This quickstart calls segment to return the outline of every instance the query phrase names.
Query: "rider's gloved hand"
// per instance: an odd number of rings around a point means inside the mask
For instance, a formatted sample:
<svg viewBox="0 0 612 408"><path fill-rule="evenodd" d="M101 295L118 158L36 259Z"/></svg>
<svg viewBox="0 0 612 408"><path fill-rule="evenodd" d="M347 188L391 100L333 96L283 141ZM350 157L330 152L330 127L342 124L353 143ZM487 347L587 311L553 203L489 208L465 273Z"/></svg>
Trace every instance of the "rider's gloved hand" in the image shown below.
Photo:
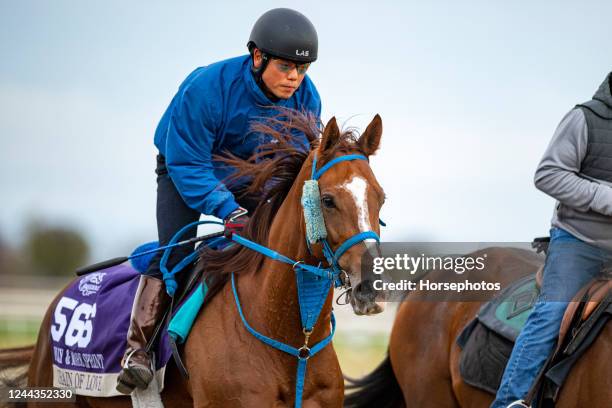
<svg viewBox="0 0 612 408"><path fill-rule="evenodd" d="M233 233L240 233L243 229L249 219L248 212L245 208L239 207L227 216L224 222L224 235L230 239Z"/></svg>

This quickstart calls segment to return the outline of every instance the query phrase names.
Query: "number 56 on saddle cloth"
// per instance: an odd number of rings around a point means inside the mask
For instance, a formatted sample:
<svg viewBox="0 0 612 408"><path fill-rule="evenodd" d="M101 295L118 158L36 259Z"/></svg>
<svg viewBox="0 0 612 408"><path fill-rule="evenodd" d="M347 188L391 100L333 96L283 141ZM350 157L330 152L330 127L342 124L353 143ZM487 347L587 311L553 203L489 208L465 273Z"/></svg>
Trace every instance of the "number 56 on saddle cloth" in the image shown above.
<svg viewBox="0 0 612 408"><path fill-rule="evenodd" d="M120 368L121 358L126 347L126 338L132 305L139 279L140 273L128 264L122 264L97 272L88 274L74 281L63 293L55 305L51 320L50 339L52 346L53 376L53 387L73 388L76 394L85 396L106 397L120 395L115 388ZM171 352L167 331L163 330L155 354L156 376L160 390L163 386L165 368L171 356Z"/></svg>

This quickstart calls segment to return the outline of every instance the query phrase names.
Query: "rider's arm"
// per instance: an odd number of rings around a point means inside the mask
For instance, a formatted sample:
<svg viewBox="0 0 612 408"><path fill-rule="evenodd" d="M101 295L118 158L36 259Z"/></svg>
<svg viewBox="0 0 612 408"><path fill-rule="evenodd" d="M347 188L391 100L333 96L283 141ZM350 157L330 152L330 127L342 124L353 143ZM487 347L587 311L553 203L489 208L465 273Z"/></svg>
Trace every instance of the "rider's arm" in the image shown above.
<svg viewBox="0 0 612 408"><path fill-rule="evenodd" d="M534 179L537 188L556 199L563 204L580 211L586 212L590 210L606 215L612 216L612 188L604 184L589 180L579 175L582 161L586 155L588 139L588 132L584 113L579 109L573 109L562 120L557 128L549 145L536 171Z"/></svg>
<svg viewBox="0 0 612 408"><path fill-rule="evenodd" d="M221 181L215 176L212 161L212 151L217 132L217 124L221 115L216 108L220 108L214 105L215 96L197 87L186 86L182 91L174 105L168 128L166 147L166 161L169 174L181 196L188 206L202 213L212 215L223 219L239 207L233 195Z"/></svg>

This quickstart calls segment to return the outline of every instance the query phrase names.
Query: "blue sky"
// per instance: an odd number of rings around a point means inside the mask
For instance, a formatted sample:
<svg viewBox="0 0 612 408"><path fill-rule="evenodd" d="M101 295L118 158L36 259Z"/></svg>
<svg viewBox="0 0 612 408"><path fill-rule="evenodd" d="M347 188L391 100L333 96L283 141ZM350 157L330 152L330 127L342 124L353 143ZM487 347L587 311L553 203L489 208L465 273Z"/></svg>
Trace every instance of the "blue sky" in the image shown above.
<svg viewBox="0 0 612 408"><path fill-rule="evenodd" d="M120 255L138 243L156 237L153 133L159 119L183 78L197 66L246 53L246 41L255 18L272 7L293 7L308 16L317 27L320 43L319 59L308 72L322 95L324 121L333 116L363 128L379 112L384 122L383 142L372 167L389 196L382 215L389 225L383 233L383 240L422 239L460 241L524 241L546 233L555 201L533 188L533 172L560 119L573 105L589 99L612 66L610 45L612 5L609 1L475 1L457 2L316 1L304 2L129 2L107 1L0 2L0 138L0 185L3 193L0 211L0 237L18 244L25 222L33 217L52 223L74 225L95 244L94 258Z"/></svg>

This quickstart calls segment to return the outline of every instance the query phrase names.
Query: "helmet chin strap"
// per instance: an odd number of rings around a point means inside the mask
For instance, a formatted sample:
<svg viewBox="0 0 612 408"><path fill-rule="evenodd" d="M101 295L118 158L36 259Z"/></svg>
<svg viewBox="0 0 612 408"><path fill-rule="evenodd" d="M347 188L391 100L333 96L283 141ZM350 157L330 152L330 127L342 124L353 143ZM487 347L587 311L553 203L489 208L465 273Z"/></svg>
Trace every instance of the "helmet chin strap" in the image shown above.
<svg viewBox="0 0 612 408"><path fill-rule="evenodd" d="M262 77L265 70L270 62L270 58L268 54L262 52L262 63L259 68L255 68L252 64L251 71L256 82L264 94L273 102L278 102L280 99L271 92L271 91L266 85Z"/></svg>

